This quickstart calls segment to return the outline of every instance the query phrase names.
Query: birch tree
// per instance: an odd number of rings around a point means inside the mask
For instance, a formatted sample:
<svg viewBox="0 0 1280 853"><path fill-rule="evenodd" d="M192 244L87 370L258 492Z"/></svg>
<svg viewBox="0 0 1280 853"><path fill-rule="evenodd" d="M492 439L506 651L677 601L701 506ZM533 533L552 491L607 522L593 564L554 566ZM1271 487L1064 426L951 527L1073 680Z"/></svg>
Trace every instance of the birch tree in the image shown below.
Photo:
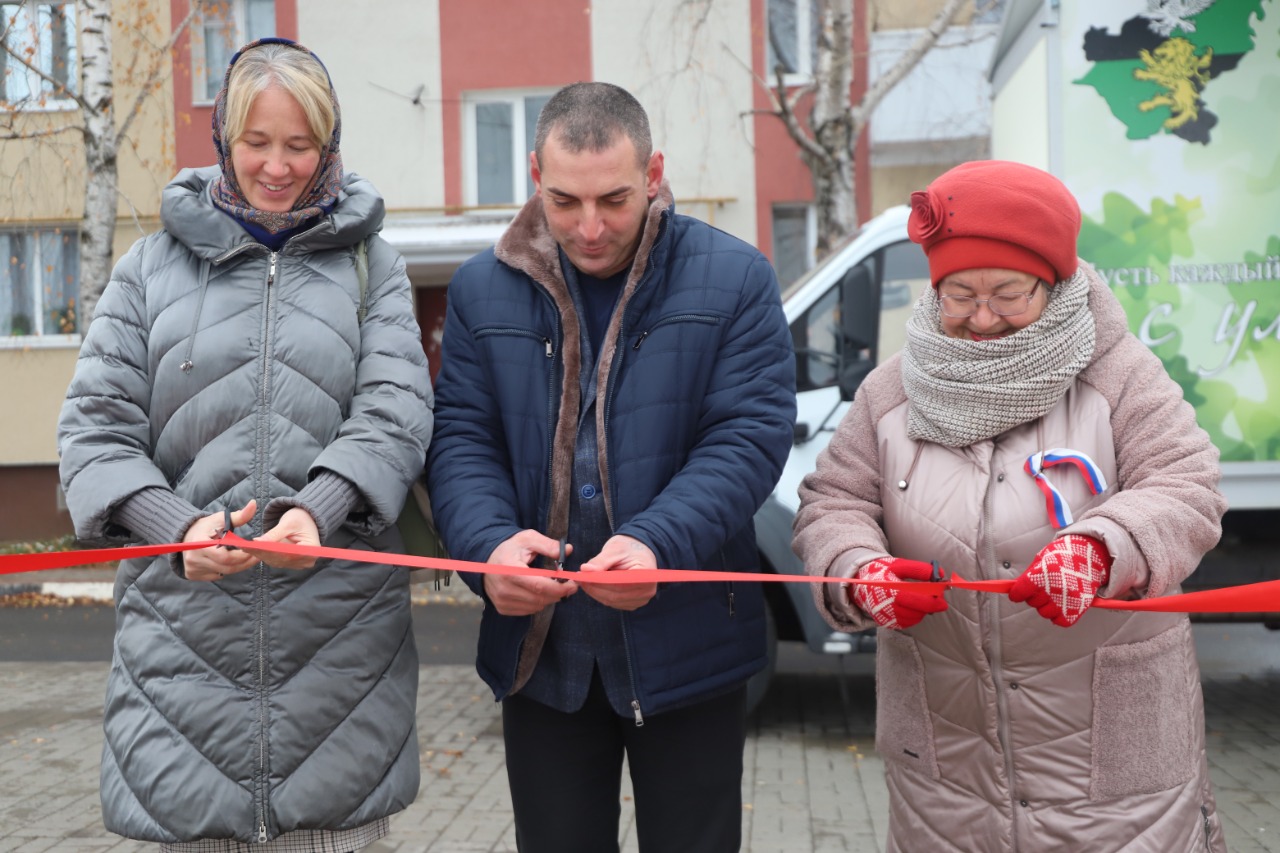
<svg viewBox="0 0 1280 853"><path fill-rule="evenodd" d="M893 88L906 77L968 5L972 9L974 0L947 0L916 40L885 73L870 84L856 104L852 96L854 65L854 0L813 0L819 21L812 79L805 85L787 87L781 63L775 69L774 85L764 87L769 93L772 113L782 121L812 175L816 216L816 254L820 258L857 227L855 173L856 143L878 105ZM806 121L800 108L801 100L812 94L812 107Z"/></svg>
<svg viewBox="0 0 1280 853"><path fill-rule="evenodd" d="M161 92L172 67L172 48L202 7L204 0L192 0L188 13L161 44L153 44L143 33L131 40L132 53L124 69L134 93L131 100L117 108L113 37L120 7L129 2L141 24L154 23L154 14L138 5L145 0L75 0L75 21L78 32L79 78L75 87L58 67L44 67L37 50L17 47L28 42L10 35L20 23L16 15L0 22L4 37L0 41L9 64L42 81L44 86L24 102L0 104L7 112L0 127L0 140L49 140L65 134L78 135L83 147L85 188L79 240L80 272L79 277L78 322L71 325L84 332L111 273L119 197L118 158L148 99ZM50 97L70 99L79 113L75 121L36 126L23 114L26 109Z"/></svg>

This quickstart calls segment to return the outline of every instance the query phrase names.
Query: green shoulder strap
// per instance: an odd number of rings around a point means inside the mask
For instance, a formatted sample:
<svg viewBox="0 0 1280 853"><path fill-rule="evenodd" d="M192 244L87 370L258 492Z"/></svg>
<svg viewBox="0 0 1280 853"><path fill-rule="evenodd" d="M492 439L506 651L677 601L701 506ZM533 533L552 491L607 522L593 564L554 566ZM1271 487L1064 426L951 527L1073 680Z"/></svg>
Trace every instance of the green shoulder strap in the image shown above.
<svg viewBox="0 0 1280 853"><path fill-rule="evenodd" d="M420 481L415 481L410 490L397 523L407 554L417 556L446 558L447 554L433 521L428 494ZM355 264L359 287L358 322L362 324L367 314L367 297L369 273L368 258L368 240L359 241L355 249ZM448 585L452 572L446 570L414 569L410 572L412 582L433 582L438 591L442 584Z"/></svg>

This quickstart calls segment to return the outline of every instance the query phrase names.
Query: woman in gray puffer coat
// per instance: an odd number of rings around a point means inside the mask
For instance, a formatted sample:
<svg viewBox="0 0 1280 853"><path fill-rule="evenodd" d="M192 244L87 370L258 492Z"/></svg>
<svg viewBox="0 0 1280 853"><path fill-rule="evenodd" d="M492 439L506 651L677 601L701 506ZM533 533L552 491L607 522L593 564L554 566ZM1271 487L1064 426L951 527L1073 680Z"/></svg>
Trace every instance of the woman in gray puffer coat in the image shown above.
<svg viewBox="0 0 1280 853"><path fill-rule="evenodd" d="M409 486L422 469L432 426L430 382L403 261L378 237L384 203L367 181L342 173L337 102L323 65L309 51L285 40L268 38L235 55L214 109L214 136L221 167L184 171L164 190L161 231L144 238L119 262L88 329L59 423L61 477L78 537L162 543L206 540L220 533L226 516L245 538L360 549L400 550L393 527ZM255 850L355 850L387 833L389 816L413 802L420 781L415 715L417 675L407 571L387 566L208 548L121 563L116 582L117 631L106 700L101 792L106 828L130 838L159 841L163 851L232 851L251 841Z"/></svg>
<svg viewBox="0 0 1280 853"><path fill-rule="evenodd" d="M831 624L849 632L877 624L877 748L885 762L890 802L889 851L1156 851L1176 853L1225 850L1206 765L1199 671L1186 615L1089 609L1095 598L1146 598L1172 593L1218 539L1225 501L1218 491L1218 454L1157 358L1128 331L1123 309L1097 274L1075 256L1081 214L1074 198L1054 176L1021 164L985 160L956 167L913 196L909 233L927 252L934 289L919 300L909 322L906 348L869 375L813 473L802 482L793 546L813 574L892 583L928 579L935 564L968 579L1014 579L1008 597L951 589L944 599L892 587L829 585L814 594Z"/></svg>

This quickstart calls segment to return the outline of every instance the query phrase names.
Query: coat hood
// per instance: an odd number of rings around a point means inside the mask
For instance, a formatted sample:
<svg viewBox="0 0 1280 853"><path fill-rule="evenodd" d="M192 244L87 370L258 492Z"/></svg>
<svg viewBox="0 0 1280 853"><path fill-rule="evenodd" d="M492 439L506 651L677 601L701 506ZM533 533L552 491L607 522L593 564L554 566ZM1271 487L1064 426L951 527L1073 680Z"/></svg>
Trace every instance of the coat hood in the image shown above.
<svg viewBox="0 0 1280 853"><path fill-rule="evenodd" d="M166 187L162 194L161 219L165 229L199 257L216 263L234 250L257 242L237 221L214 206L210 197L210 185L222 173L217 165L193 169L183 169ZM381 229L385 214L385 202L372 184L354 173L346 173L336 206L314 225L293 238L285 246L283 252L313 251L353 246Z"/></svg>

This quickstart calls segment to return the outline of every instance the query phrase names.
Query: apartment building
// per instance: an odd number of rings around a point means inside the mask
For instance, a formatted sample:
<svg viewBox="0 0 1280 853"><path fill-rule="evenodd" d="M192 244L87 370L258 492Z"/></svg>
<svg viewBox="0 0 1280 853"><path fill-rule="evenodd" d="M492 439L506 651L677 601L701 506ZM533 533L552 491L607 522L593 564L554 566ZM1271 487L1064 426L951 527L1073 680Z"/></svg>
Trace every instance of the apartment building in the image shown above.
<svg viewBox="0 0 1280 853"><path fill-rule="evenodd" d="M456 265L494 242L532 190L527 166L538 109L557 88L578 80L607 80L633 91L650 113L655 144L663 150L678 208L760 247L774 262L785 285L813 264L814 228L810 177L796 146L771 110L765 84L781 64L787 86L803 86L813 78L817 0L538 0L381 0L376 5L329 0L208 0L170 52L168 79L148 103L147 121L122 160L117 254L157 222L160 189L178 168L214 163L210 132L212 102L231 52L249 39L273 34L294 38L316 51L330 72L343 106L343 164L372 181L386 198L388 214L383 234L406 257L427 357L437 365L447 283ZM0 249L21 244L30 259L0 267L0 372L9 405L0 411L0 499L22 510L0 515L0 541L53 535L71 529L57 492L54 424L76 357L80 329L58 327L59 289L76 292L75 235L83 198L83 160L73 133L53 149L36 140L3 142L0 176L24 162L25 184L0 185ZM860 220L906 199L910 192L959 161L986 156L990 103L985 75L999 4L974 19L971 12L884 102L858 148L857 200ZM941 0L855 0L855 98L902 54L941 6ZM72 2L0 2L5 17L60 25L31 27L42 56L60 54L74 80L76 26ZM117 13L149 21L157 45L189 12L188 0L137 0L115 4ZM39 326L21 326L17 302L3 295L20 291L48 301ZM129 27L117 21L116 64L123 76L140 50ZM74 104L45 103L36 109L28 102L25 111L46 121L76 121ZM1 97L14 120L25 120L23 104Z"/></svg>

